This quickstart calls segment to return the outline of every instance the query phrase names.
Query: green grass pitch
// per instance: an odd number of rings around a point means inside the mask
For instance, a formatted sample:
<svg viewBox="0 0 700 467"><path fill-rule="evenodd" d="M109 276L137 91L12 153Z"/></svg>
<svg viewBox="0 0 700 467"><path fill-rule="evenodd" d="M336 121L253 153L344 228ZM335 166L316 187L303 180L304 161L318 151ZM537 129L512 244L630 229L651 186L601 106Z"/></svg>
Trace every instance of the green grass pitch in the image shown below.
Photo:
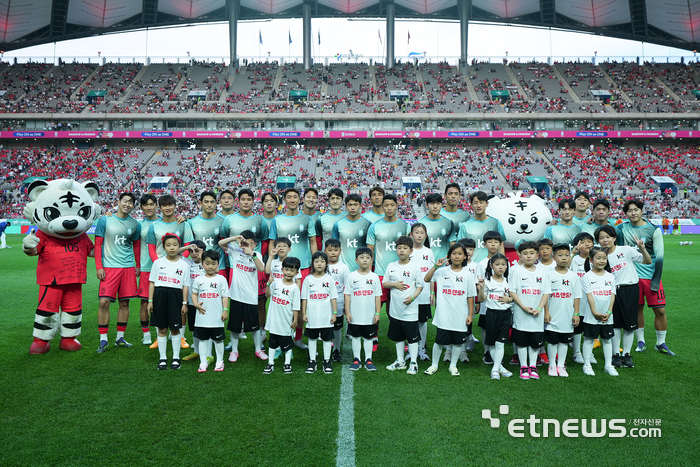
<svg viewBox="0 0 700 467"><path fill-rule="evenodd" d="M111 346L105 354L97 354L97 285L92 258L88 266L88 282L84 287L83 350L71 353L58 350L58 337L52 343L52 351L42 356L28 356L38 289L35 280L36 259L23 255L20 236L9 236L10 249L0 250L2 311L0 374L0 428L4 439L3 465L39 466L152 465L328 466L337 464L338 413L341 389L341 364L334 364L334 374L305 375L306 353L295 348L292 375L282 375L281 364L271 376L261 374L265 364L253 356L252 339L241 341L241 358L222 373L197 374L197 362L184 362L181 371L156 371L157 351L141 346L137 302L133 300L126 338L135 345L131 350ZM373 358L380 371L353 373L354 403L355 466L570 465L585 462L595 465L696 465L699 422L698 295L700 288L700 236L684 235L681 240L694 240L695 246L678 246L679 237L667 237L664 279L669 320L668 346L679 355L674 358L654 352L653 312L646 311L646 353L634 353L635 369L621 369L617 379L602 372L602 350L594 350L599 362L596 377L586 377L568 355L570 378L548 378L544 367L539 381L522 381L515 377L498 381L489 380L490 368L481 363L482 345L476 347L470 363L459 363L460 377L449 376L446 363L440 362L440 371L431 378L422 374L428 362L420 362L419 375L412 376L383 369L395 359L394 345L386 337L386 315L380 326L380 348ZM583 438L532 436L526 424L525 438L511 438L506 428L510 419L527 418L533 413L538 419L625 419L628 433L638 419L660 421L661 437ZM482 417L483 408L496 414L503 403L510 406L510 414L501 416L501 427L493 428ZM112 309L110 345L116 332L116 306ZM350 341L344 341L345 366L350 356ZM428 348L432 347L435 328L429 325ZM508 344L506 358L512 354Z"/></svg>

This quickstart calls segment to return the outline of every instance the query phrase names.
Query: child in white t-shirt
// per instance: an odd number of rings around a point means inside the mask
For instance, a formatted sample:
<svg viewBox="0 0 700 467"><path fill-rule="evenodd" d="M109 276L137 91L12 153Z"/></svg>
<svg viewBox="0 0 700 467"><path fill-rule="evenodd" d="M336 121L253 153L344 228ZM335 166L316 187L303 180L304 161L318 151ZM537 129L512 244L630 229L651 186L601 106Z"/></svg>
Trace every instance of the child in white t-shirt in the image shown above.
<svg viewBox="0 0 700 467"><path fill-rule="evenodd" d="M427 231L425 225L421 223L416 223L411 226L410 235L414 242L413 252L411 255L411 262L415 263L420 269L421 274L424 276L435 263L434 252L423 244L427 236ZM428 282L423 283L424 290L417 299L419 315L419 329L421 337L419 348L419 358L422 360L430 360L425 348L427 335L427 321L432 318L431 307L434 303L435 297L432 284Z"/></svg>
<svg viewBox="0 0 700 467"><path fill-rule="evenodd" d="M589 252L594 245L594 239L592 235L586 232L581 232L575 236L572 243L574 246L571 252L572 256L569 267L578 277L580 281L586 273L585 267L585 263L589 256ZM573 345L573 349L574 353L572 358L575 363L584 364L583 356L581 352L581 344L584 327L583 317L585 315L588 305L586 297L582 296L579 307L579 313L581 318L578 323L574 328ZM591 355L591 363L596 364L595 358Z"/></svg>
<svg viewBox="0 0 700 467"><path fill-rule="evenodd" d="M225 333L224 324L228 316L229 307L228 284L225 278L219 274L219 267L220 253L215 250L207 250L202 253L202 262L205 273L193 279L190 297L197 312L194 320L194 332L196 349L199 353L200 361L199 372L206 372L208 368L208 363L207 359L211 352L212 342L214 342L216 357L216 365L214 371L220 372L224 370L224 341Z"/></svg>
<svg viewBox="0 0 700 467"><path fill-rule="evenodd" d="M329 374L333 372L331 360L331 352L333 335L333 326L337 318L337 290L334 279L328 272L328 258L325 252L317 252L312 255L312 273L307 276L303 282L301 293L301 309L302 319L306 324L305 334L308 339L309 360L306 371L307 375L313 373L317 370L316 356L318 339L322 339L324 359L322 365L324 373Z"/></svg>
<svg viewBox="0 0 700 467"><path fill-rule="evenodd" d="M190 293L188 297L188 313L183 318L183 326L181 330L181 348L189 348L185 335L186 325L193 334L193 352L182 359L185 361L189 361L199 357L199 339L194 336L194 329L196 313L196 309L192 300L191 296L193 280L197 277L206 274L202 262L202 253L206 250L206 246L202 240L195 240L186 246L179 249L181 253L185 251L190 251L189 256L183 259L190 265L190 272L187 283Z"/></svg>
<svg viewBox="0 0 700 467"><path fill-rule="evenodd" d="M294 279L299 272L300 262L298 258L292 257L286 257L282 264L282 270L283 278L275 279L267 286L266 295L270 300L267 317L266 326L270 334L268 344L270 351L268 357L268 363L263 372L265 374L270 374L274 369L274 360L277 349L285 353L284 374L292 373L291 361L294 344L293 335L299 322L300 304L300 291Z"/></svg>
<svg viewBox="0 0 700 467"><path fill-rule="evenodd" d="M464 267L468 256L466 249L462 244L456 243L450 247L447 258L440 258L429 270L424 279L427 284L434 280L436 284L436 302L435 317L432 323L438 328L432 352L432 364L424 373L430 375L437 372L440 355L444 346L450 345L455 356L468 337L468 325L473 321L474 305L474 299L476 295L476 277ZM453 358L450 363L449 371L452 376L460 376L457 366L457 358ZM449 267L437 269L448 263Z"/></svg>
<svg viewBox="0 0 700 467"><path fill-rule="evenodd" d="M333 327L334 331L333 342L332 341L333 348L332 359L336 362L342 362L342 356L340 352L342 340L344 316L344 290L346 281L350 271L347 265L339 260L341 253L341 244L339 240L330 238L325 243L325 252L328 257L328 271L335 281L337 292L337 308L338 312L336 320Z"/></svg>

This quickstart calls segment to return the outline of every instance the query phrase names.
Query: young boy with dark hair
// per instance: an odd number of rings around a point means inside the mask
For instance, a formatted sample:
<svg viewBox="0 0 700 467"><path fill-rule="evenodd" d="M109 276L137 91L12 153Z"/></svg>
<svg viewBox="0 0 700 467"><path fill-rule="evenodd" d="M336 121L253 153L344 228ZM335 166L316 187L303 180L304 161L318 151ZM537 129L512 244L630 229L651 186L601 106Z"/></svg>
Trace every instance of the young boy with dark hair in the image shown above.
<svg viewBox="0 0 700 467"><path fill-rule="evenodd" d="M342 340L342 336L344 309L344 291L347 278L350 272L349 268L343 263L338 260L341 254L341 245L339 241L331 238L325 241L325 252L328 257L328 272L334 279L338 295L337 300L337 306L338 314L334 326L333 351L332 359L337 362L342 362L342 356L340 352Z"/></svg>
<svg viewBox="0 0 700 467"><path fill-rule="evenodd" d="M292 370L291 364L292 352L294 345L293 335L299 321L300 307L300 290L294 279L300 269L300 261L294 257L286 257L282 263L282 278L273 280L267 287L266 294L270 301L267 318L267 328L270 334L268 343L269 347L268 363L264 369L263 374L271 374L274 370L274 360L277 350L285 353L284 374L291 374Z"/></svg>

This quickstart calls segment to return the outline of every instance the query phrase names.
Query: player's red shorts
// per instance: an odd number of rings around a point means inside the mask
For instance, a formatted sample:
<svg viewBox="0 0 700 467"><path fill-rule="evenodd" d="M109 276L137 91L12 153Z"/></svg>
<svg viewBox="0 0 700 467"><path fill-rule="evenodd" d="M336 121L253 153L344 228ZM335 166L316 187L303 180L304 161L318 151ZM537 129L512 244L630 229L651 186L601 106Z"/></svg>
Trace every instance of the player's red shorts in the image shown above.
<svg viewBox="0 0 700 467"><path fill-rule="evenodd" d="M104 268L105 274L105 279L100 282L98 296L100 298L107 298L114 302L117 298L120 300L126 300L138 297L139 293L136 280L135 268Z"/></svg>
<svg viewBox="0 0 700 467"><path fill-rule="evenodd" d="M267 273L266 275L264 271L258 271L258 296L261 297L266 295L266 291L267 283L269 279L269 275Z"/></svg>
<svg viewBox="0 0 700 467"><path fill-rule="evenodd" d="M41 285L39 291L39 301L37 307L38 310L56 313L60 310L66 312L74 312L82 310L82 284L66 284L62 285Z"/></svg>
<svg viewBox="0 0 700 467"><path fill-rule="evenodd" d="M388 301L390 296L390 290L386 288L382 287L382 290L381 303L384 303ZM384 276L379 276L380 281L380 285L383 284L383 280Z"/></svg>
<svg viewBox="0 0 700 467"><path fill-rule="evenodd" d="M145 271L140 272L139 280L138 297L144 300L148 300L149 290L149 283L150 273Z"/></svg>
<svg viewBox="0 0 700 467"><path fill-rule="evenodd" d="M652 291L650 287L651 279L639 279L639 306L643 307L645 303L645 299L649 308L658 308L666 306L665 293L661 280L659 286L659 290L656 292Z"/></svg>

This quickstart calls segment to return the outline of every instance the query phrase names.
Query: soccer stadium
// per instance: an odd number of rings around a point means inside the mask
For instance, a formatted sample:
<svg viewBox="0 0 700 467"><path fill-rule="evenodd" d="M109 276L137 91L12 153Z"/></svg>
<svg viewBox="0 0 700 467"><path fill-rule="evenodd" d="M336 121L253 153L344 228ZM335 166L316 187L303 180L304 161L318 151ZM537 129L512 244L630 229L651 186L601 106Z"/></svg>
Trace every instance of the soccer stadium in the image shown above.
<svg viewBox="0 0 700 467"><path fill-rule="evenodd" d="M257 0L106 0L7 0L0 10L0 219L4 329L1 390L7 395L1 413L8 465L191 465L201 462L229 465L396 466L485 464L522 465L587 462L603 465L695 464L700 364L693 345L698 336L692 296L698 287L700 224L700 65L696 58L699 6L690 0L502 0L409 1ZM177 345L183 361L170 366L177 338L167 337L168 371L159 370L160 328L142 314L154 295L131 295L125 312L103 288L105 253L87 259L87 278L82 287L82 351L60 351L58 337L44 355L28 355L33 333L36 343L46 284L39 285L42 246L26 244L40 226L24 208L36 200L36 187L58 178L95 183L100 191L95 203L110 220L122 215L122 193L133 193L127 214L143 224L172 213L141 210L145 195L176 204L174 217L186 222L180 244L198 240L193 223L205 216L207 195L231 236L216 233L233 311L237 300L234 257L265 264L276 245L270 224L286 216L307 216L310 246L304 279L327 238L338 238L336 224L324 225L323 216L346 216L354 193L367 217L366 237L380 231L377 222L400 222L405 232L455 210L476 222L489 218L499 225L498 201L537 199L562 227L579 199L587 198L579 231L602 236L595 210L601 199L614 233L637 225L629 213L637 206L655 238L619 235L618 249L653 258L650 275L637 278L658 301L641 306L639 328L616 328L611 351L624 360L609 372L607 342L592 349L593 366L577 347L590 339L585 329L558 368L545 351L523 376L515 343L506 342L502 370L490 370L497 347L485 345L484 313L470 325L460 352L434 354L433 343L445 339L435 304L428 301L417 368L412 339L397 338L383 298L377 332L369 364L356 358L354 338L347 327L336 326L332 358L327 358L323 331L316 358L308 351L310 323L294 337L293 348L274 358L277 335L265 327L266 292L265 275L259 290L260 329L249 333L247 310L239 337L225 333L225 363L199 360L191 327ZM476 23L572 31L686 50L678 60L610 59L596 55L573 60L508 58L484 59L470 56L469 27ZM230 55L224 59L147 57L143 60L3 57L28 47L160 27L213 23L227 23ZM382 57L316 57L312 52L312 18L371 19L382 24ZM254 59L240 55L239 23L300 18L304 56ZM458 23L460 56L446 59L424 53L406 56L396 51L395 22L407 19ZM141 237L141 258L163 258L165 238L147 242L146 229ZM525 269L514 250L525 244L503 234L510 271ZM98 215L87 233L99 249L110 221ZM243 229L250 214L269 221L251 244ZM370 245L379 279L384 281L379 237ZM270 284L285 283L288 266L281 256ZM450 219L450 244L460 245L463 223ZM394 217L372 196L378 192L397 206ZM439 215L430 210L436 192L445 206ZM438 270L447 247L425 264ZM296 189L298 208L286 203ZM475 245L486 254L481 231ZM487 196L488 217L478 203ZM581 242L568 241L577 256Z"/></svg>

